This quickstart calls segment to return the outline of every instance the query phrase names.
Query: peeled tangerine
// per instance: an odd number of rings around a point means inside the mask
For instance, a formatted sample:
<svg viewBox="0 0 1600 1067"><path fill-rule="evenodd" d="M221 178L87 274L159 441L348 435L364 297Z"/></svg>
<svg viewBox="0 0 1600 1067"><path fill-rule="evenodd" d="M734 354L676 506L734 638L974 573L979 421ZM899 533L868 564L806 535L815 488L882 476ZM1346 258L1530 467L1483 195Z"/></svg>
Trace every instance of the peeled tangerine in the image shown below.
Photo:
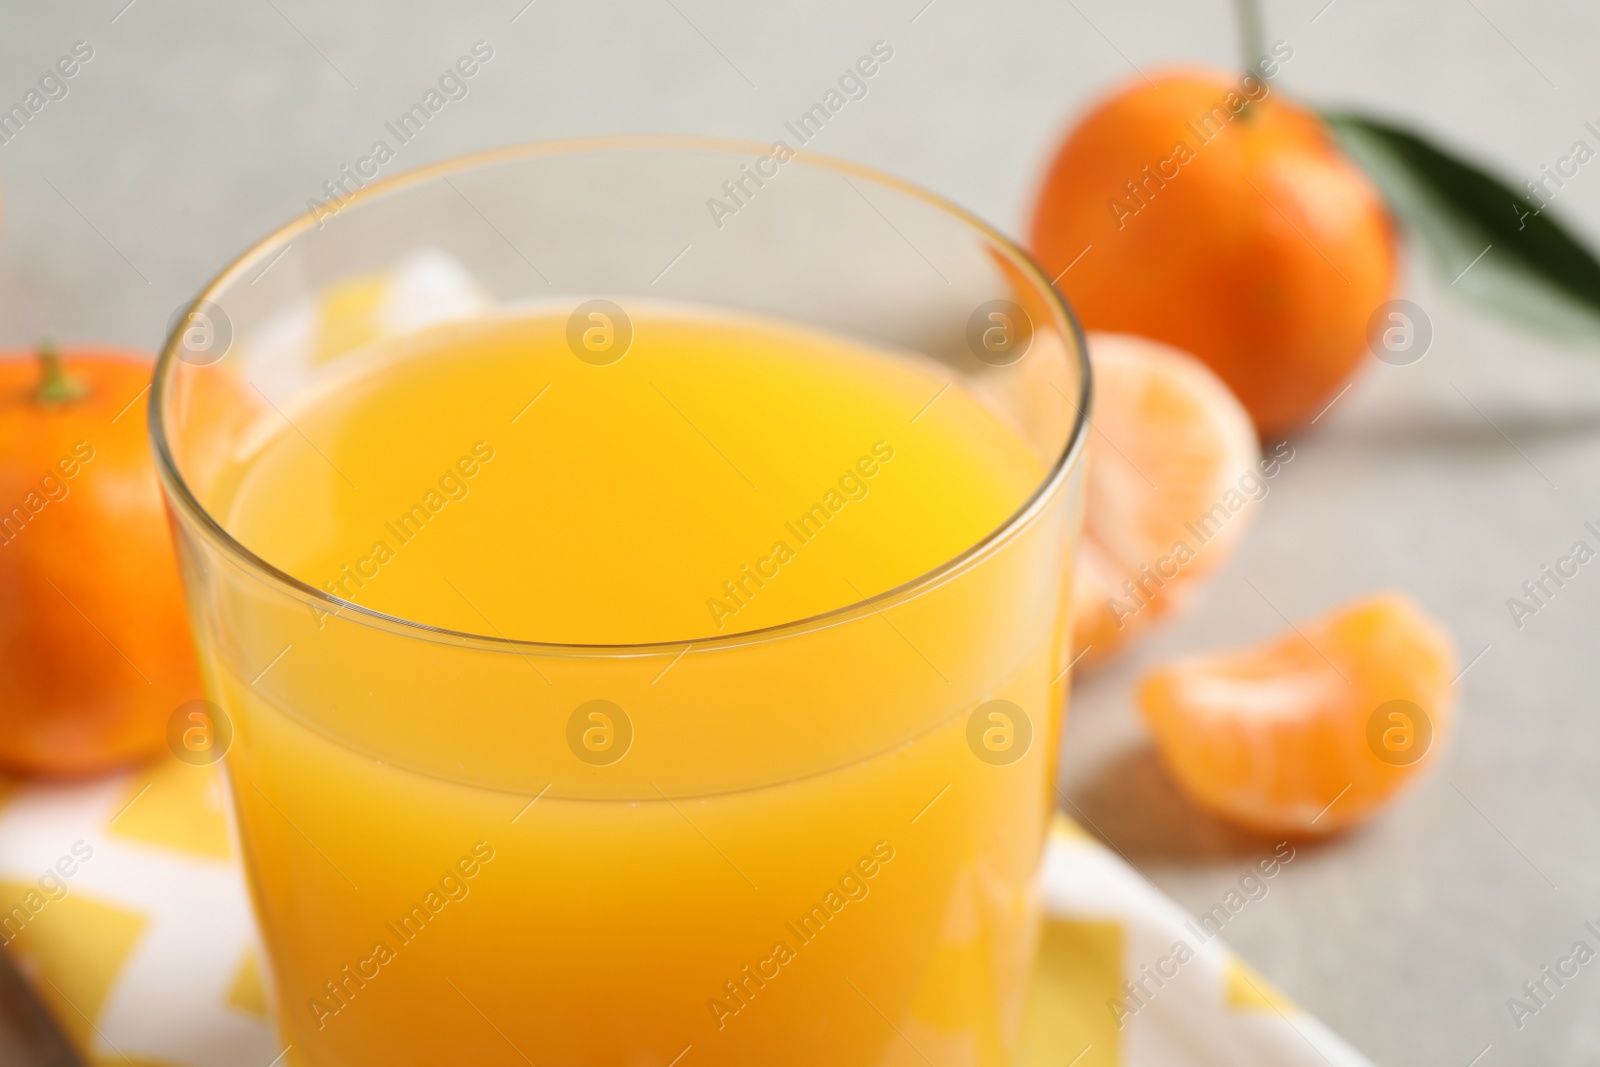
<svg viewBox="0 0 1600 1067"><path fill-rule="evenodd" d="M1267 495L1267 482L1294 453L1286 443L1262 461L1250 417L1222 380L1201 361L1170 346L1132 335L1092 333L1087 337L1095 387L1089 440L1084 535L1074 575L1074 640L1087 662L1104 659L1132 635L1180 603L1198 579L1224 562L1244 529L1254 502Z"/></svg>
<svg viewBox="0 0 1600 1067"><path fill-rule="evenodd" d="M1435 757L1449 735L1453 716L1450 695L1455 656L1450 635L1403 594L1382 593L1349 603L1262 646L1183 658L1149 674L1138 695L1164 765L1193 802L1221 817L1257 831L1294 836L1328 834L1362 821Z"/></svg>

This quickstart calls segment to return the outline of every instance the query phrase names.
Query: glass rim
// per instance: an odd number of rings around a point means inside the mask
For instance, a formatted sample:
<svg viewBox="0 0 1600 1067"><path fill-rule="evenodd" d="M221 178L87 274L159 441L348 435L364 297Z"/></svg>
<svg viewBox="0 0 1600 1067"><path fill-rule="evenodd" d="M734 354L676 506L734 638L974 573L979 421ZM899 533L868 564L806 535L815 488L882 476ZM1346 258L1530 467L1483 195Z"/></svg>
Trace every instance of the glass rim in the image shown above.
<svg viewBox="0 0 1600 1067"><path fill-rule="evenodd" d="M147 423L159 478L173 507L245 570L329 616L355 615L356 620L416 637L503 652L595 656L645 656L686 652L691 648L735 647L827 628L915 596L960 572L1026 525L1064 483L1086 441L1093 381L1084 332L1068 302L1027 251L982 219L948 199L911 182L861 164L820 153L791 149L793 161L859 178L926 204L970 228L1012 259L1057 317L1060 332L1074 341L1080 375L1076 414L1061 451L1029 496L995 528L948 559L894 587L806 617L743 631L683 639L625 643L583 643L527 640L440 627L359 605L295 577L254 553L227 531L198 500L175 463L163 424L164 392L186 322L177 315L158 355L147 405ZM341 203L341 209L359 201L377 199L438 178L505 162L547 156L647 150L673 150L761 156L772 146L752 140L680 135L625 135L530 142L464 154L367 183ZM303 212L259 240L223 268L185 307L196 307L231 287L256 264L278 254L316 222Z"/></svg>

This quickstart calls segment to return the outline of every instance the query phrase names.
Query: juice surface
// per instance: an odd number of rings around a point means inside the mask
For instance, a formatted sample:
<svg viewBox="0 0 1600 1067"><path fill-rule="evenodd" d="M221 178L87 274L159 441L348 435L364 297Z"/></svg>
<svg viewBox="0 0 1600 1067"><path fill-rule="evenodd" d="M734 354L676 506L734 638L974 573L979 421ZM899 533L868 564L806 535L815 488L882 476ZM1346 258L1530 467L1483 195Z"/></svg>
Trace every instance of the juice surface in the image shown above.
<svg viewBox="0 0 1600 1067"><path fill-rule="evenodd" d="M1006 1067L1014 1063L1036 928L1035 878L1049 812L1060 703L1065 499L979 565L918 598L798 637L604 662L558 652L516 655L385 633L349 615L266 611L251 581L223 579L203 650L235 736L226 767L271 963L288 1062L306 1065L518 1064ZM245 546L280 569L364 606L443 628L551 642L667 642L748 631L829 611L912 580L987 536L1021 505L1043 474L1030 449L974 395L922 363L771 323L665 312L635 315L633 345L620 362L598 368L573 357L562 316L508 318L441 329L375 354L270 416L207 505ZM984 750L972 717L997 698L1020 710L1015 752ZM632 723L621 756L584 748L618 722L574 719L597 698Z"/></svg>
<svg viewBox="0 0 1600 1067"><path fill-rule="evenodd" d="M627 355L610 366L589 366L568 350L565 316L527 316L438 330L334 379L281 413L290 422L240 461L236 487L221 508L230 532L262 558L311 584L375 610L449 629L539 641L607 644L681 640L750 630L809 617L897 586L950 559L999 526L1034 490L1043 472L1017 436L965 389L951 388L926 365L811 333L750 320L641 314Z"/></svg>

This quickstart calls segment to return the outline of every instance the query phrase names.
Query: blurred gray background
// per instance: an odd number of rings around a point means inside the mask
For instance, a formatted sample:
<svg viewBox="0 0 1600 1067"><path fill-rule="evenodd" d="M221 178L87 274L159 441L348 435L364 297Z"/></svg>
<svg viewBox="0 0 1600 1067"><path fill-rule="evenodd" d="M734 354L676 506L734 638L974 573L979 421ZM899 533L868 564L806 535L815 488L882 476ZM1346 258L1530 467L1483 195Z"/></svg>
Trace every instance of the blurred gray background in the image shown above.
<svg viewBox="0 0 1600 1067"><path fill-rule="evenodd" d="M10 107L81 39L94 56L0 153L0 347L28 346L41 336L155 347L174 308L249 243L294 215L481 38L495 56L384 173L494 145L598 133L688 132L772 140L878 38L894 46L895 59L811 146L922 182L1015 234L1022 231L1042 167L1077 110L1112 87L1168 64L1237 65L1233 8L1224 0L832 0L754 4L709 0L471 0L447 5L189 0L8 0L0 11L0 107ZM1261 900L1229 923L1228 939L1267 976L1380 1064L1589 1064L1600 1060L1600 966L1587 967L1519 1030L1506 1001L1581 938L1600 949L1582 923L1600 920L1600 732L1594 690L1600 569L1587 568L1519 631L1505 602L1600 518L1600 345L1559 346L1481 317L1412 257L1404 294L1424 306L1437 332L1429 355L1409 368L1369 362L1351 391L1305 434L1237 556L1187 613L1117 663L1077 682L1062 761L1066 807L1187 908L1208 909L1272 844L1234 833L1186 806L1161 774L1133 713L1131 684L1146 664L1175 653L1259 639L1300 618L1375 587L1403 587L1455 630L1464 663L1482 653L1459 681L1460 730L1433 775L1367 828L1302 851ZM1400 119L1484 160L1520 186L1600 121L1600 7L1577 0L1266 0L1266 36L1296 49L1275 86L1317 104L1350 104ZM1600 245L1600 165L1567 182L1555 211Z"/></svg>

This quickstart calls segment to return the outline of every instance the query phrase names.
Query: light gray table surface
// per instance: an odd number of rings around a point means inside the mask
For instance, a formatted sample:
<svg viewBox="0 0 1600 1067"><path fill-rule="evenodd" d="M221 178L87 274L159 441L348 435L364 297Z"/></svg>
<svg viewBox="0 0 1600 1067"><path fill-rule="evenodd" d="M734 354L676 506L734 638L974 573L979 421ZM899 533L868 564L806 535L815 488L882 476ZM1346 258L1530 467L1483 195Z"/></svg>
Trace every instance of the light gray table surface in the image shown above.
<svg viewBox="0 0 1600 1067"><path fill-rule="evenodd" d="M680 132L771 139L877 39L892 43L896 58L812 147L914 179L1019 233L1044 163L1074 113L1107 88L1169 64L1235 64L1231 4L1172 0L838 0L758 5L716 0L479 0L449 4L314 3L309 0L63 0L49 4L0 5L0 107L14 103L77 41L88 41L94 57L0 154L0 346L26 346L42 335L155 347L170 313L235 254L293 214L478 39L491 43L496 57L396 161L405 168L488 146L593 133ZM1486 650L1459 682L1461 729L1435 773L1370 827L1302 853L1228 929L1229 940L1266 975L1380 1064L1468 1065L1524 1064L1573 1065L1600 1062L1600 967L1588 967L1519 1031L1505 1002L1578 939L1600 914L1600 731L1593 700L1600 573L1588 568L1519 630L1505 602L1600 516L1600 345L1560 346L1483 317L1413 259L1405 285L1437 329L1431 352L1410 368L1372 363L1297 448L1238 553L1186 616L1075 688L1063 756L1063 788L1080 815L1162 889L1191 909L1207 909L1267 846L1189 809L1160 772L1132 709L1132 682L1149 663L1175 653L1258 639L1348 597L1383 586L1407 589L1455 631L1464 661ZM1600 8L1574 0L1267 0L1267 37L1294 45L1277 87L1315 102L1353 104L1395 115L1481 157L1521 184L1600 120ZM1562 214L1600 245L1600 165L1588 166L1561 193Z"/></svg>

